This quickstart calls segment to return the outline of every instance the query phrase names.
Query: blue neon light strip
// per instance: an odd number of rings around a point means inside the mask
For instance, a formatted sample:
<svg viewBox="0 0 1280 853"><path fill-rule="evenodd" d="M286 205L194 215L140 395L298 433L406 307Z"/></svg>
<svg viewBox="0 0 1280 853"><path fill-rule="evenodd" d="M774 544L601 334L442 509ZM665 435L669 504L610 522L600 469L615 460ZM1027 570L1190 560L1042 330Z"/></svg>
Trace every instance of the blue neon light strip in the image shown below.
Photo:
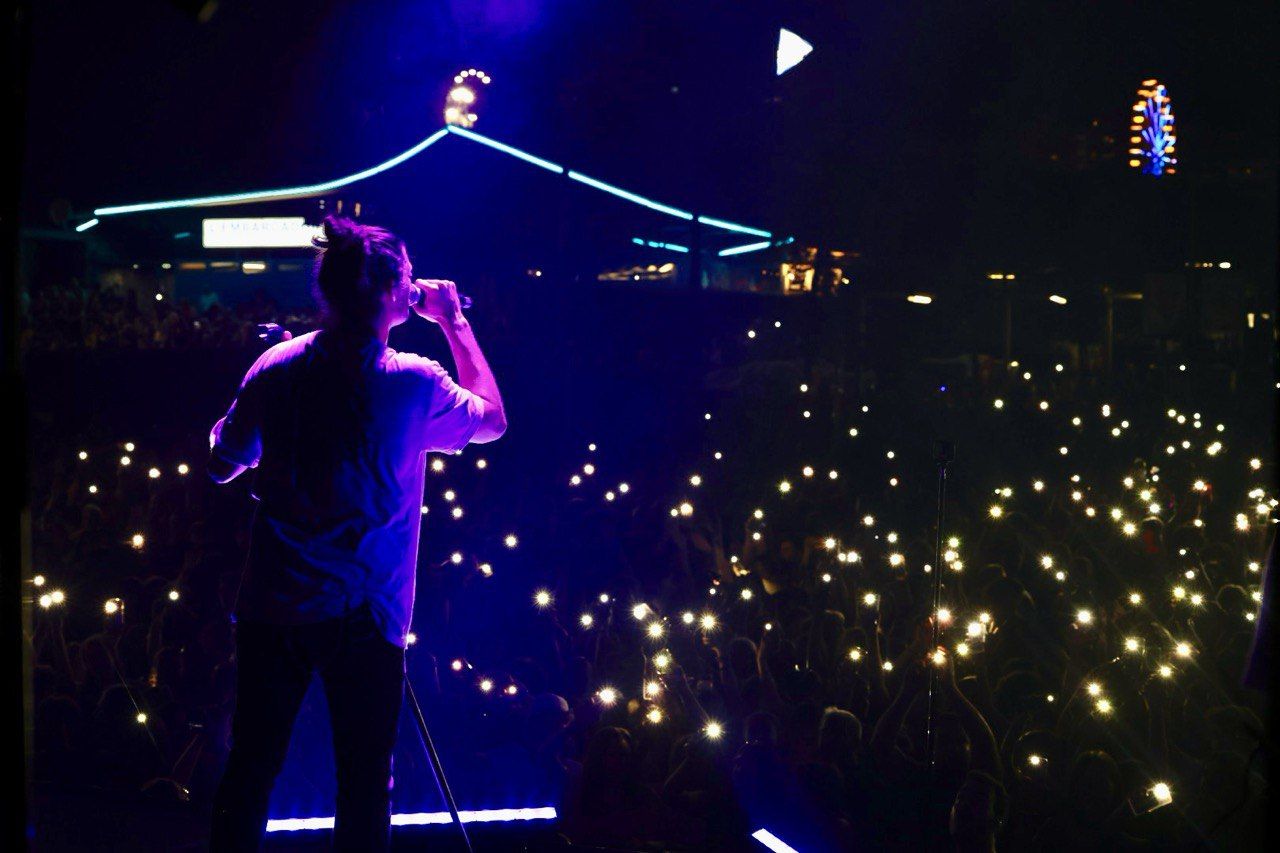
<svg viewBox="0 0 1280 853"><path fill-rule="evenodd" d="M765 241L731 247L721 250L716 254L721 257L725 257L747 253L769 248L773 245L770 241Z"/></svg>
<svg viewBox="0 0 1280 853"><path fill-rule="evenodd" d="M653 210L686 220L692 221L694 217L692 213L662 204L582 174L570 169L567 177Z"/></svg>
<svg viewBox="0 0 1280 853"><path fill-rule="evenodd" d="M564 173L565 169L561 166L542 159L482 135L456 125L448 125L446 129L450 132L492 148L558 174Z"/></svg>
<svg viewBox="0 0 1280 853"><path fill-rule="evenodd" d="M75 227L76 232L83 232L88 230L99 224L99 218L93 218Z"/></svg>
<svg viewBox="0 0 1280 853"><path fill-rule="evenodd" d="M539 820L555 820L558 816L553 806L534 808L472 810L459 810L459 817L463 823L507 822ZM288 832L330 830L334 825L334 817L321 817L268 820L266 832ZM452 816L447 812L428 812L420 813L392 814L391 826L414 826L452 824Z"/></svg>
<svg viewBox="0 0 1280 853"><path fill-rule="evenodd" d="M301 198L322 194L381 173L411 158L446 136L447 130L442 128L413 147L386 161L356 174L323 183L291 188L232 194L100 208L94 211L95 216L104 216L189 207L197 207Z"/></svg>
<svg viewBox="0 0 1280 853"><path fill-rule="evenodd" d="M633 237L632 242L638 245L654 248L659 248L681 253L689 253L689 248L681 245L655 241L645 240L638 237Z"/></svg>
<svg viewBox="0 0 1280 853"><path fill-rule="evenodd" d="M703 224L709 225L726 230L768 238L772 237L771 232L753 228L705 216L698 216L698 221Z"/></svg>
<svg viewBox="0 0 1280 853"><path fill-rule="evenodd" d="M384 172L410 159L451 133L494 149L557 174L567 174L569 178L649 209L688 221L696 219L692 213L658 202L561 166L456 125L447 125L411 148L384 162L355 174L327 182L296 187L98 208L94 210L95 217L192 207L198 207L304 198L323 194ZM771 238L770 232L706 216L697 216L699 223L730 231Z"/></svg>
<svg viewBox="0 0 1280 853"><path fill-rule="evenodd" d="M787 844L766 829L761 828L752 833L752 837L767 848L775 853L800 853L796 849Z"/></svg>

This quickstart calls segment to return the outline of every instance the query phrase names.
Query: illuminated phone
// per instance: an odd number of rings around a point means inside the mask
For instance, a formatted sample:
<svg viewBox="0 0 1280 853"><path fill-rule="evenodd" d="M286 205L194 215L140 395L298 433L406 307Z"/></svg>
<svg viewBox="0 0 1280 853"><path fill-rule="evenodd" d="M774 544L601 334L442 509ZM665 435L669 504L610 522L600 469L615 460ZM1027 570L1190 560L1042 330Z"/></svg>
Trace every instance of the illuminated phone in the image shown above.
<svg viewBox="0 0 1280 853"><path fill-rule="evenodd" d="M1147 814L1170 804L1173 800L1171 788L1166 782L1156 782L1150 787L1129 797L1127 801L1131 810L1134 815Z"/></svg>
<svg viewBox="0 0 1280 853"><path fill-rule="evenodd" d="M108 627L119 627L123 625L125 612L125 606L123 600L117 597L113 597L106 600L104 604L104 624Z"/></svg>

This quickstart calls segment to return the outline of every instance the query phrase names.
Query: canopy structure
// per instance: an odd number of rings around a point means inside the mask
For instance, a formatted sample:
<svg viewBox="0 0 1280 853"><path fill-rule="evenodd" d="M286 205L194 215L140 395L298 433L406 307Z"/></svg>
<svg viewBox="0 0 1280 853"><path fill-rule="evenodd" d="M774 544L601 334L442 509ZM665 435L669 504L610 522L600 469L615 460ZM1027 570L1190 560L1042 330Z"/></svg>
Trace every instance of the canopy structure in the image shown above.
<svg viewBox="0 0 1280 853"><path fill-rule="evenodd" d="M721 255L753 251L771 246L774 235L769 231L683 210L629 191L544 159L463 127L455 125L446 125L407 150L379 164L347 176L315 184L284 188L102 207L93 210L94 218L79 226L88 229L106 217L175 209L207 207L306 198L320 196L387 171L420 154L450 135L480 144L545 170L565 175L570 179L635 204L666 215L718 229L765 239L722 251Z"/></svg>

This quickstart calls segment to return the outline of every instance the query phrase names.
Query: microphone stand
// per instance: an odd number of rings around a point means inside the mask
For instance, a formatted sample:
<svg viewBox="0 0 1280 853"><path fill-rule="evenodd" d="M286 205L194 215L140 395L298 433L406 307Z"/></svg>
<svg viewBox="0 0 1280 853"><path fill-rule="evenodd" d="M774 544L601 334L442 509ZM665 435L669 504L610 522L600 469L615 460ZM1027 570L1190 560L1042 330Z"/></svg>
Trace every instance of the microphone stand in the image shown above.
<svg viewBox="0 0 1280 853"><path fill-rule="evenodd" d="M934 441L934 458L938 474L938 493L936 513L935 558L933 565L934 581L931 616L932 638L929 653L931 656L938 647L940 627L937 615L941 602L943 567L942 562L942 542L947 472L949 463L955 459L955 442L940 439ZM936 709L935 694L937 690L938 666L930 666L927 699L926 734L926 748L929 773L932 780L935 771L936 729Z"/></svg>
<svg viewBox="0 0 1280 853"><path fill-rule="evenodd" d="M456 803L447 782L443 767L428 730L422 710L417 700L406 670L405 679L406 693L412 709L420 738L431 763L437 785L445 801L453 821L457 826L467 853L474 853L468 833L459 813Z"/></svg>

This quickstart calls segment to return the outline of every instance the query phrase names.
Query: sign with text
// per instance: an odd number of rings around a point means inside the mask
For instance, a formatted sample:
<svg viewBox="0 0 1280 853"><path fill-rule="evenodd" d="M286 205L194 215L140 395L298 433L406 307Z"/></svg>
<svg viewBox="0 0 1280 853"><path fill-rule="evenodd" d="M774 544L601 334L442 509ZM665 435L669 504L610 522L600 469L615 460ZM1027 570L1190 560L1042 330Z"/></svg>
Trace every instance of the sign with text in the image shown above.
<svg viewBox="0 0 1280 853"><path fill-rule="evenodd" d="M319 227L306 224L304 217L258 217L254 218L216 218L204 219L202 223L202 244L204 248L308 248L312 246L312 238L321 233Z"/></svg>

